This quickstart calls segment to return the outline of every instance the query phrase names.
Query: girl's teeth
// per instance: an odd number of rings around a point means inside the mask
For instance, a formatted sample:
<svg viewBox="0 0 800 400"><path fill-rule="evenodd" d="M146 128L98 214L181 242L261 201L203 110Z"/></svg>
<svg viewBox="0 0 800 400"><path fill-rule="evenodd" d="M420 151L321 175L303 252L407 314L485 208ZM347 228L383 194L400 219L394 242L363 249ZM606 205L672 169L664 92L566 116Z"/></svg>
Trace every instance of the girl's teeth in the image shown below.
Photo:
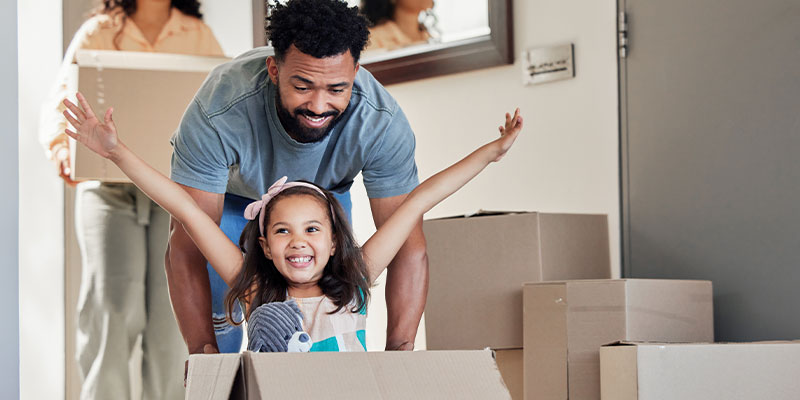
<svg viewBox="0 0 800 400"><path fill-rule="evenodd" d="M311 258L310 256L306 256L304 257L293 257L289 258L289 261L292 262L308 262L312 259Z"/></svg>

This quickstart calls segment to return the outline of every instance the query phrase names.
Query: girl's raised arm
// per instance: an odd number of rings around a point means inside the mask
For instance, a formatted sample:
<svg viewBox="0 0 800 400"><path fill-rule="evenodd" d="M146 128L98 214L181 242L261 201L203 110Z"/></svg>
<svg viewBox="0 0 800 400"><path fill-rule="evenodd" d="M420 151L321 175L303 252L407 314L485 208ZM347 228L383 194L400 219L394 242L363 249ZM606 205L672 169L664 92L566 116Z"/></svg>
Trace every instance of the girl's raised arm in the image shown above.
<svg viewBox="0 0 800 400"><path fill-rule="evenodd" d="M499 161L513 144L522 128L523 121L517 108L514 115L506 114L505 126L500 127L500 138L482 146L458 162L424 181L408 195L404 201L390 217L362 247L362 253L368 269L371 284L392 260L403 244L421 216L440 202L455 192L476 176L491 162Z"/></svg>
<svg viewBox="0 0 800 400"><path fill-rule="evenodd" d="M112 116L113 108L106 111L103 123L98 119L83 95L78 93L79 107L67 100L63 100L67 109L63 113L76 131L66 130L66 134L101 156L112 161L146 194L179 221L180 221L199 249L217 272L229 286L233 284L241 269L242 263L242 254L239 248L227 238L217 225L196 203L190 195L177 184L150 166L130 150L119 140Z"/></svg>

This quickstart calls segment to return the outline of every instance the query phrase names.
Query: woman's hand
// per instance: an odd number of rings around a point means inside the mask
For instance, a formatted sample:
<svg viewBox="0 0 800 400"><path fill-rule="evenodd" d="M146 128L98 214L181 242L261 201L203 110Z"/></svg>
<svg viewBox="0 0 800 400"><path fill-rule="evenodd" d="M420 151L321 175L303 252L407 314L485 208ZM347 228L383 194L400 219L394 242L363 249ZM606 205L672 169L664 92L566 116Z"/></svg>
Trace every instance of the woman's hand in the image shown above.
<svg viewBox="0 0 800 400"><path fill-rule="evenodd" d="M64 140L52 144L50 150L50 158L55 163L59 175L67 185L74 186L81 181L71 180L71 165L69 144L65 136Z"/></svg>
<svg viewBox="0 0 800 400"><path fill-rule="evenodd" d="M110 158L111 154L120 144L115 125L112 119L113 108L110 108L106 111L103 123L98 119L83 95L79 92L77 96L80 108L65 98L64 105L68 108L63 113L67 119L75 129L75 133L67 128L65 133L101 156L105 158Z"/></svg>
<svg viewBox="0 0 800 400"><path fill-rule="evenodd" d="M516 108L513 118L508 112L505 116L505 126L500 126L499 129L501 137L493 142L491 143L496 146L497 154L493 161L496 162L501 160L514 143L523 126L523 120L521 116L519 108Z"/></svg>

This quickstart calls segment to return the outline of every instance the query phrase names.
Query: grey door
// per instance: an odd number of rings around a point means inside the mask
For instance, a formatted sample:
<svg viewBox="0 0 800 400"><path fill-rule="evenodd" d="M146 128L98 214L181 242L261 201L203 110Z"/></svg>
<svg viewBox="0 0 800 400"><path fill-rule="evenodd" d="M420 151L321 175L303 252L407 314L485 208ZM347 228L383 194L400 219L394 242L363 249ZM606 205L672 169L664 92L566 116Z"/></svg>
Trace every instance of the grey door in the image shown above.
<svg viewBox="0 0 800 400"><path fill-rule="evenodd" d="M725 341L783 339L800 339L800 0L621 0L620 7L627 15L629 41L627 58L620 59L623 276L646 278L706 279L714 281L716 340Z"/></svg>

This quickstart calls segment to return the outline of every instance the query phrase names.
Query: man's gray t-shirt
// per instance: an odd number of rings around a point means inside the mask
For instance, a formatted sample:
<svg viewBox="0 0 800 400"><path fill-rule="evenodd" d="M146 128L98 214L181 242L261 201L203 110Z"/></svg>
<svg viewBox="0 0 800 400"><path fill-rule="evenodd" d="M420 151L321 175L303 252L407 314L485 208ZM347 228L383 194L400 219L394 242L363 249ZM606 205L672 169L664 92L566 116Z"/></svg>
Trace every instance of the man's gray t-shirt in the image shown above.
<svg viewBox="0 0 800 400"><path fill-rule="evenodd" d="M256 200L278 179L285 175L291 180L308 180L334 192L343 193L349 190L357 173L361 172L369 198L384 198L408 193L419 184L414 156L415 139L406 117L396 102L373 76L362 67L357 73L349 105L328 135L318 143L300 143L290 137L279 122L275 105L276 86L269 79L266 67L267 49L257 48L244 54L212 71L187 109L178 128L171 141L173 148L170 176L174 182L212 193L231 193Z"/></svg>

